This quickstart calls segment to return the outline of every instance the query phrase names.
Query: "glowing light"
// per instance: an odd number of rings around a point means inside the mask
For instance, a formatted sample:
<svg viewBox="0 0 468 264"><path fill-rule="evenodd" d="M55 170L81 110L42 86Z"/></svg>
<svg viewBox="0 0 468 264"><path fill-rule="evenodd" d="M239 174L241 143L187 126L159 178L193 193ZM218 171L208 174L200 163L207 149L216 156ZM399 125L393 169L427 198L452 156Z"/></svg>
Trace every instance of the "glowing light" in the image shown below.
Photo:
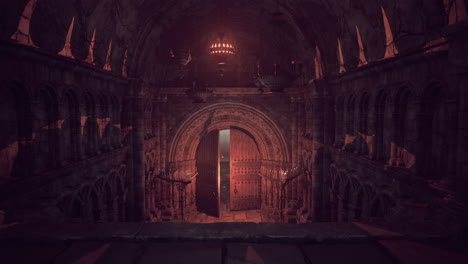
<svg viewBox="0 0 468 264"><path fill-rule="evenodd" d="M394 37L391 29L389 20L383 7L381 7L385 32L386 38L386 49L384 59L395 57L398 53L398 51L394 42Z"/></svg>
<svg viewBox="0 0 468 264"><path fill-rule="evenodd" d="M323 77L322 63L321 54L320 50L318 46L316 46L315 59L315 76L317 80L322 79Z"/></svg>
<svg viewBox="0 0 468 264"><path fill-rule="evenodd" d="M126 49L124 54L124 58L122 70L122 76L124 77L128 77L127 67L126 64L127 64L128 50Z"/></svg>
<svg viewBox="0 0 468 264"><path fill-rule="evenodd" d="M339 58L340 66L339 73L341 74L345 72L346 72L344 59L344 55L343 54L341 42L339 38L338 39L338 48Z"/></svg>
<svg viewBox="0 0 468 264"><path fill-rule="evenodd" d="M14 40L23 45L29 46L37 48L37 47L33 42L30 35L30 21L36 5L37 0L30 0L25 7L22 14L16 31L10 38Z"/></svg>
<svg viewBox="0 0 468 264"><path fill-rule="evenodd" d="M107 71L111 71L112 69L110 64L111 62L112 43L112 39L109 44L106 60L106 64L104 65L103 69Z"/></svg>
<svg viewBox="0 0 468 264"><path fill-rule="evenodd" d="M94 30L90 44L89 48L88 55L85 61L86 62L90 64L95 65L94 58L94 46L95 42L96 30Z"/></svg>
<svg viewBox="0 0 468 264"><path fill-rule="evenodd" d="M220 32L219 37L215 43L210 45L210 47L209 54L213 54L215 55L220 54L227 55L231 55L235 54L235 49L233 45L224 39L224 34ZM223 61L225 59L224 57Z"/></svg>
<svg viewBox="0 0 468 264"><path fill-rule="evenodd" d="M358 67L360 67L368 64L366 57L363 43L362 38L358 27L356 24L356 31L358 43L359 49L359 62Z"/></svg>
<svg viewBox="0 0 468 264"><path fill-rule="evenodd" d="M60 55L74 59L74 57L71 50L71 40L75 21L75 17L73 17L67 33L66 39L64 47L58 54Z"/></svg>

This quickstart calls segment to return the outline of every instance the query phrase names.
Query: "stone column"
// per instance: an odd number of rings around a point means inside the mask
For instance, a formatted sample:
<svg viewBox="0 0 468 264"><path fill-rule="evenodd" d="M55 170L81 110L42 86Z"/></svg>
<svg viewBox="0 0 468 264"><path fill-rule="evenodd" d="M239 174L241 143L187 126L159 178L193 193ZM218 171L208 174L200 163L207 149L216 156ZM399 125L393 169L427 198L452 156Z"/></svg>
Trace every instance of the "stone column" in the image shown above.
<svg viewBox="0 0 468 264"><path fill-rule="evenodd" d="M145 180L144 135L144 107L143 92L141 83L135 80L131 85L132 90L134 93L132 97L132 120L133 132L132 136L133 140L132 148L133 158L133 167L134 189L134 210L133 221L143 221L145 216L145 208L146 210L145 201Z"/></svg>
<svg viewBox="0 0 468 264"><path fill-rule="evenodd" d="M386 100L386 108L384 111L384 120L383 147L383 161L390 166L395 157L392 157L392 145L391 143L395 141L395 124L394 120L395 106L394 102L391 101L392 97L389 95ZM394 150L394 156L396 153Z"/></svg>
<svg viewBox="0 0 468 264"><path fill-rule="evenodd" d="M290 100L290 116L292 116L292 124L290 132L291 134L292 142L291 146L292 154L292 166L296 165L298 160L297 153L297 134L298 122L297 117L298 119L297 112L297 100L295 96L296 95L291 95Z"/></svg>
<svg viewBox="0 0 468 264"><path fill-rule="evenodd" d="M369 158L373 159L377 159L376 146L375 147L376 141L376 135L377 131L376 124L377 119L376 106L377 104L375 96L372 101L371 99L369 105L368 126L368 133L371 138L369 142Z"/></svg>
<svg viewBox="0 0 468 264"><path fill-rule="evenodd" d="M458 232L462 231L464 236L468 235L468 161L468 139L466 135L468 135L468 54L467 50L468 44L468 20L466 20L446 28L446 35L449 41L449 62L454 65L456 76L454 76L458 81L458 95L459 105L458 109L457 144L457 155L456 174L453 181L454 191L454 200L449 202L450 211L455 211L458 216L454 216L454 220L460 223Z"/></svg>
<svg viewBox="0 0 468 264"><path fill-rule="evenodd" d="M321 218L322 204L323 172L323 159L325 138L324 133L325 104L324 103L325 98L324 96L326 85L323 81L315 81L311 88L312 88L311 100L312 102L314 121L312 130L313 136L313 150L316 154L313 162L313 166L311 180L311 198L312 221L317 221Z"/></svg>
<svg viewBox="0 0 468 264"><path fill-rule="evenodd" d="M333 100L329 93L328 89L325 89L323 99L323 112L324 110L323 119L323 140L324 144L322 156L322 164L320 165L322 168L322 179L320 183L322 192L322 207L319 221L329 221L331 213L331 206L329 188L331 187L330 170L331 161L330 148L334 143L334 139L335 131L334 122L329 121L335 119L335 113L333 104Z"/></svg>
<svg viewBox="0 0 468 264"><path fill-rule="evenodd" d="M69 136L68 149L66 149L62 146L66 146L67 142L64 142L64 132L62 128L58 123L61 120L65 121L64 110L64 104L61 102L59 102L56 111L57 111L56 118L56 124L54 128L55 130L55 142L52 144L57 144L55 148L57 152L55 158L57 159L55 163L56 167L60 167L64 166L64 164L69 161L65 160L67 150L71 152L73 148L72 144L73 140L71 136ZM73 159L73 153L70 154L70 159ZM71 124L69 124L71 131L72 127ZM72 122L71 118L68 119ZM70 118L72 115L70 112Z"/></svg>

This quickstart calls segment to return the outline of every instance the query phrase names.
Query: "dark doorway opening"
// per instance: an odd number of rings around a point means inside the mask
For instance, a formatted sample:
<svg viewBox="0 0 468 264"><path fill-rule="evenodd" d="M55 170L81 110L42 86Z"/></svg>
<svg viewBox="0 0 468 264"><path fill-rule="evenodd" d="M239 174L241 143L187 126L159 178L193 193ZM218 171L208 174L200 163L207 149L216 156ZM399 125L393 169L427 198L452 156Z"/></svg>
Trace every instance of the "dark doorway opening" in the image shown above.
<svg viewBox="0 0 468 264"><path fill-rule="evenodd" d="M261 159L257 144L251 135L246 131L239 128L232 127L228 129L212 131L204 136L200 142L197 152L196 163L199 174L196 184L196 194L197 208L199 215L195 222L264 222L260 214L261 204L261 179L260 175Z"/></svg>

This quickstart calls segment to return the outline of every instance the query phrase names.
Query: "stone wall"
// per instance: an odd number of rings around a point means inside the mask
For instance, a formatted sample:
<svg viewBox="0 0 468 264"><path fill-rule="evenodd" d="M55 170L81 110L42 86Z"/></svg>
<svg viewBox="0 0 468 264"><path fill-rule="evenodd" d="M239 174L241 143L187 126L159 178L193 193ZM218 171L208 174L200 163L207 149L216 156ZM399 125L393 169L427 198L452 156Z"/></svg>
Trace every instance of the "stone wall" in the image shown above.
<svg viewBox="0 0 468 264"><path fill-rule="evenodd" d="M457 157L457 151L460 147L460 117L459 108L467 98L460 96L463 68L448 56L462 39L454 37L448 45L441 49L424 49L399 56L394 59L376 62L360 69L331 79L315 81L306 100L314 104L329 104L318 111L312 107L306 109L312 118L307 118L308 123L324 122L304 137L302 141L304 145L303 163L311 178L317 178L312 184L312 192L315 198L312 202L316 219L324 221L352 221L375 222L400 226L430 226L441 230L454 229L453 223L459 228L466 219L466 206L461 202L463 195L457 195L457 186L464 183L464 177L457 170L457 163L467 157Z"/></svg>
<svg viewBox="0 0 468 264"><path fill-rule="evenodd" d="M7 221L51 221L55 222L68 221L78 222L85 221L116 221L125 219L126 195L129 185L127 163L128 148L127 144L130 128L128 117L123 111L129 80L58 55L51 55L32 48L21 46L3 41L0 46L2 57L0 63L2 70L0 74L1 122L3 126L1 132L0 155L1 169L0 184L1 192L0 207L5 210Z"/></svg>

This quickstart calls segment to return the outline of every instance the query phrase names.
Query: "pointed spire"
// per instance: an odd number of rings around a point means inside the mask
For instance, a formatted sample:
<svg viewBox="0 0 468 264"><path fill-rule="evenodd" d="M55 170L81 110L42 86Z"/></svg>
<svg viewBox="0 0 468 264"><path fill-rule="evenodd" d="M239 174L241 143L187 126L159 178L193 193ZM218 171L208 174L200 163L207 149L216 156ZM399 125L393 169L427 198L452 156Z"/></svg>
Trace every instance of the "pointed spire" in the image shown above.
<svg viewBox="0 0 468 264"><path fill-rule="evenodd" d="M26 5L20 18L19 25L18 23L17 31L11 36L11 40L12 39L23 45L34 47L38 48L37 47L33 42L30 35L30 24L31 18L37 2L37 0L30 0L27 5Z"/></svg>
<svg viewBox="0 0 468 264"><path fill-rule="evenodd" d="M384 27L385 27L386 43L386 49L384 59L394 57L398 54L398 51L395 45L394 40L393 34L391 29L390 24L385 11L383 7L381 7L383 19Z"/></svg>
<svg viewBox="0 0 468 264"><path fill-rule="evenodd" d="M124 58L122 70L122 76L124 77L128 77L127 67L126 65L127 63L128 49L126 49L124 54Z"/></svg>
<svg viewBox="0 0 468 264"><path fill-rule="evenodd" d="M444 2L446 13L448 17L448 24L451 25L455 24L463 20L468 19L468 15L466 9L464 0L444 0Z"/></svg>
<svg viewBox="0 0 468 264"><path fill-rule="evenodd" d="M71 50L71 39L73 31L74 25L75 17L73 17L67 34L65 44L63 49L57 54L74 59L74 57Z"/></svg>
<svg viewBox="0 0 468 264"><path fill-rule="evenodd" d="M90 64L95 65L94 58L94 46L95 42L96 30L94 30L90 44L89 49L88 55L85 61L86 62Z"/></svg>
<svg viewBox="0 0 468 264"><path fill-rule="evenodd" d="M342 48L341 42L339 38L338 39L338 50L340 66L339 73L341 74L345 72L346 72L345 64L344 59Z"/></svg>
<svg viewBox="0 0 468 264"><path fill-rule="evenodd" d="M319 49L317 45L316 48L315 65L315 78L316 80L324 78L323 77L323 72L321 60L321 54Z"/></svg>
<svg viewBox="0 0 468 264"><path fill-rule="evenodd" d="M365 53L365 52L361 36L358 26L356 24L356 31L358 43L359 51L359 62L358 67L360 67L364 65L367 65L368 63Z"/></svg>
<svg viewBox="0 0 468 264"><path fill-rule="evenodd" d="M107 71L111 71L112 70L111 67L110 63L112 48L112 39L109 44L108 52L107 53L106 62L103 69Z"/></svg>

